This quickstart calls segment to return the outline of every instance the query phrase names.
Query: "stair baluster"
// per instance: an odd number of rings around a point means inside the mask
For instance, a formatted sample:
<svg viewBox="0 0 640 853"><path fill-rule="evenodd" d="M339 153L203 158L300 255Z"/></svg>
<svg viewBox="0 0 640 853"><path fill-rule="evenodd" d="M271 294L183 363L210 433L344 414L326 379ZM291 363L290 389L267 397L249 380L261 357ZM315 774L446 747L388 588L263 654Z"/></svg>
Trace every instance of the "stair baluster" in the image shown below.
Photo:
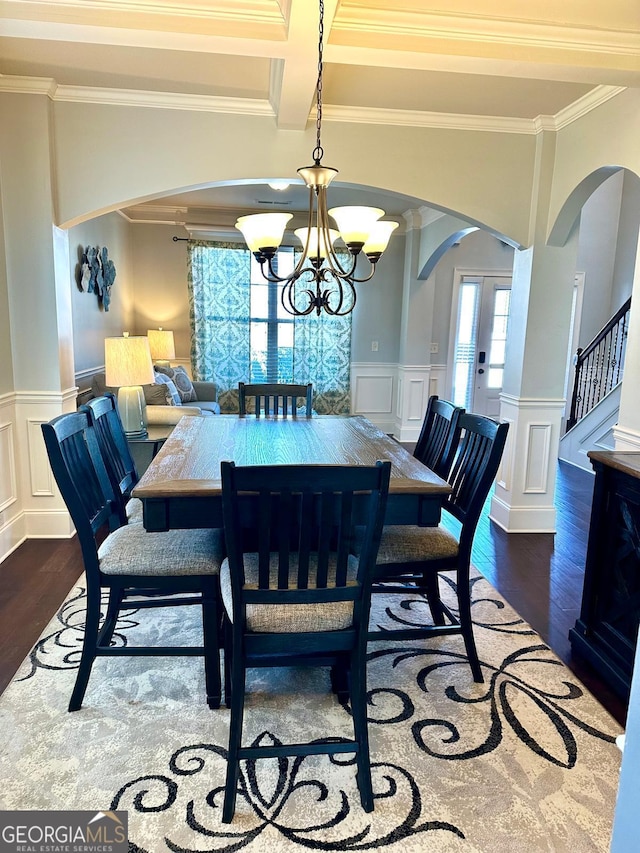
<svg viewBox="0 0 640 853"><path fill-rule="evenodd" d="M587 347L577 349L570 413L567 422L567 432L622 380L631 299L629 298L597 335Z"/></svg>

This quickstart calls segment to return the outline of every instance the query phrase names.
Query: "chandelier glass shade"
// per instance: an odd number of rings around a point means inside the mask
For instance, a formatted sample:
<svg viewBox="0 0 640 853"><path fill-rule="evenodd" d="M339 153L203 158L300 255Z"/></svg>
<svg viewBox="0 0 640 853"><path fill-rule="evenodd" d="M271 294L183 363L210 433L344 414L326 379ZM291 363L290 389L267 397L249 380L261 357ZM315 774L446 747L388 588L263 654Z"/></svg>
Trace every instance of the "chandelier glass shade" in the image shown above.
<svg viewBox="0 0 640 853"><path fill-rule="evenodd" d="M384 214L383 209L363 206L344 206L327 209L327 188L338 173L336 169L322 165L323 149L321 145L324 2L319 0L318 76L316 86L316 147L312 153L313 165L297 169L309 190L308 226L294 230L295 236L302 242L303 250L291 273L279 277L274 259L282 242L287 225L293 215L282 213L266 213L243 216L237 220L236 227L241 231L249 249L259 262L263 277L268 281L282 283L281 300L286 311L297 316L307 315L315 310L318 316L324 311L330 315L344 315L353 310L356 300L355 283L367 281L375 274L377 263L388 245L392 233L399 223L380 219ZM369 261L369 268L360 279L356 275L358 258L363 253ZM333 246L340 238L346 248L337 249Z"/></svg>

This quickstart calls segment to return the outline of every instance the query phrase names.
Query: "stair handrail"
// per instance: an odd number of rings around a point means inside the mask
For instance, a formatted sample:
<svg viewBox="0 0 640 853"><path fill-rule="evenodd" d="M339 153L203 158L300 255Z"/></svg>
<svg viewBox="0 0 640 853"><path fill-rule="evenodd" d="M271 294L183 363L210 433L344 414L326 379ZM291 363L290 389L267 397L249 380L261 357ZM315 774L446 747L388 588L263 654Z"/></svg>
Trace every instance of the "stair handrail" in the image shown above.
<svg viewBox="0 0 640 853"><path fill-rule="evenodd" d="M576 354L574 380L570 412L566 428L567 432L602 399L621 379L621 373L623 365L631 296L626 301L594 337L585 348L578 348ZM590 394L586 394L587 372L586 367L591 359L591 368L596 368L596 378L592 383ZM606 367L606 374L604 383L601 376ZM609 357L605 359L607 345ZM602 358L598 359L599 352L603 353Z"/></svg>

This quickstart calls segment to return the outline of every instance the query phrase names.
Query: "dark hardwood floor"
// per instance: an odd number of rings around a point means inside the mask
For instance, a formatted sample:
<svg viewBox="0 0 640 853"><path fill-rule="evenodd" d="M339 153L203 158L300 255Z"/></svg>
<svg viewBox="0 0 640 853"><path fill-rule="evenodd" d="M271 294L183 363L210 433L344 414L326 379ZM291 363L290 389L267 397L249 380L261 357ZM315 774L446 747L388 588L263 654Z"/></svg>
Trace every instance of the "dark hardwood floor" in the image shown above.
<svg viewBox="0 0 640 853"><path fill-rule="evenodd" d="M473 547L473 563L567 665L622 726L625 721L626 709L624 704L586 663L572 654L567 634L579 615L593 485L592 475L560 462L556 492L557 534L507 534L490 521L486 510L479 523ZM3 690L82 571L81 548L75 540L28 540L0 565L0 691Z"/></svg>

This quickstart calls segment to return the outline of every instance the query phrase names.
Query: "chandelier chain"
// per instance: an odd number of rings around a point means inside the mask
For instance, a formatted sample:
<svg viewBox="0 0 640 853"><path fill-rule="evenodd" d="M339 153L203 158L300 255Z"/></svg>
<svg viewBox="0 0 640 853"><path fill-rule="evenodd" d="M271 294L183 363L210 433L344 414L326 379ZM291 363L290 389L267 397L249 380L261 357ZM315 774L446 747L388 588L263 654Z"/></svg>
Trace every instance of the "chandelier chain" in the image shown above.
<svg viewBox="0 0 640 853"><path fill-rule="evenodd" d="M316 147L312 154L316 165L320 165L324 153L321 143L322 101L323 65L323 40L324 28L323 24L324 14L324 0L320 0L319 5L319 30L318 53L318 74L316 88Z"/></svg>

